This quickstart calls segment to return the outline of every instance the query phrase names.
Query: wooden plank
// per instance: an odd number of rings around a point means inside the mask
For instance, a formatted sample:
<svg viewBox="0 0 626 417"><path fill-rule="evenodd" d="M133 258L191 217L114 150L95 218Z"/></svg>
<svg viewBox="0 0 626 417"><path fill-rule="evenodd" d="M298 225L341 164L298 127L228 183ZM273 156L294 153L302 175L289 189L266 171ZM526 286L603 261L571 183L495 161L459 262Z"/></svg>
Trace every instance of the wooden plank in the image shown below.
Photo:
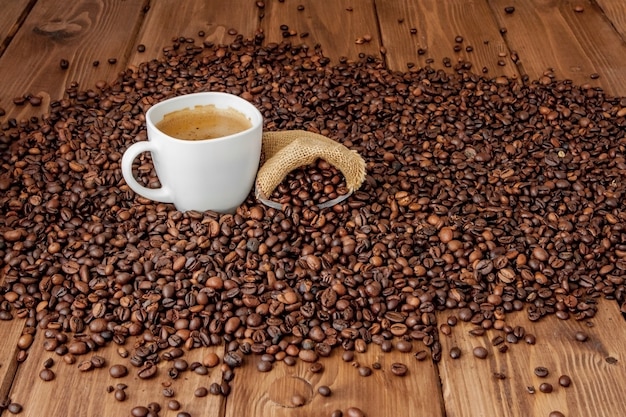
<svg viewBox="0 0 626 417"><path fill-rule="evenodd" d="M349 407L357 407L368 416L443 416L443 406L439 400L441 396L438 377L433 362L429 360L418 362L413 355L419 345L421 350L426 348L420 343L414 343L413 353L402 353L395 351L384 353L374 344L364 353L356 353L353 362L344 362L341 357L343 348L336 349L329 358L320 358L325 370L319 373L310 372L310 364L300 361L293 367L286 366L283 362L276 362L270 373L260 373L255 366L261 360L259 356L249 356L247 365L236 371L232 393L227 402L226 417L253 416L280 417L307 416L312 417L329 417L334 410L341 410L345 416ZM393 362L404 363L408 368L408 373L403 377L392 375L390 368ZM371 367L377 361L382 367L374 372L365 378L358 373L358 365ZM331 395L327 398L319 394L317 389L324 384L331 389ZM304 405L296 407L293 402L294 395L301 395L305 401Z"/></svg>
<svg viewBox="0 0 626 417"><path fill-rule="evenodd" d="M16 359L18 349L16 345L24 327L24 320L15 320L4 322L0 322L0 333L3 337L0 337L0 399L5 398L9 392L12 383L18 366Z"/></svg>
<svg viewBox="0 0 626 417"><path fill-rule="evenodd" d="M585 3L584 12L575 12L575 6L581 4L580 0L535 0L515 3L514 13L506 13L505 8L511 6L511 0L488 0L501 26L507 29L506 38L510 48L518 52L521 71L533 79L539 79L550 67L559 79L569 79L578 84L587 84L601 87L611 95L626 95L626 45L599 8L589 3Z"/></svg>
<svg viewBox="0 0 626 417"><path fill-rule="evenodd" d="M247 0L234 0L229 2L196 0L182 2L178 0L161 0L152 4L137 38L136 45L142 44L146 47L144 53L138 53L135 48L130 61L131 65L138 65L146 60L161 57L163 48L172 44L172 38L185 37L209 41L217 44L233 42L238 33L249 39L254 36L259 26L259 11L254 2ZM204 37L197 37L200 31L204 32Z"/></svg>
<svg viewBox="0 0 626 417"><path fill-rule="evenodd" d="M135 31L142 17L143 1L89 0L66 2L61 7L56 1L39 1L33 8L0 60L0 74L11 83L5 83L0 93L0 100L9 117L24 118L45 113L50 100L62 98L65 88L73 81L77 81L84 89L93 88L98 79L112 80L125 67L130 48L133 44ZM13 98L31 94L44 100L39 108L27 105L15 107L12 102ZM69 61L69 67L64 71L60 66L61 58ZM110 58L118 59L114 65L107 62ZM95 60L101 62L97 68L92 65Z"/></svg>
<svg viewBox="0 0 626 417"><path fill-rule="evenodd" d="M622 39L626 42L626 3L621 0L596 0L595 3L601 8L603 12L617 32L621 35Z"/></svg>
<svg viewBox="0 0 626 417"><path fill-rule="evenodd" d="M362 56L373 56L380 57L380 50L381 46L373 0L336 0L323 2L314 0L299 0L280 2L266 2L262 27L266 36L266 42L281 42L286 40L294 44L305 44L312 48L319 43L324 55L336 63L343 57L352 60L358 60ZM291 36L285 38L283 33L293 31ZM287 25L287 30L281 27Z"/></svg>
<svg viewBox="0 0 626 417"><path fill-rule="evenodd" d="M510 417L535 416L548 416L551 411L560 411L566 416L592 415L598 417L611 417L622 415L626 405L626 399L623 395L626 385L624 366L626 347L626 333L616 329L623 329L624 321L615 302L600 299L598 312L590 327L587 322L578 322L573 319L562 321L553 316L531 324L521 312L507 318L508 325L524 327L527 333L533 333L536 337L536 345L529 345L521 341L516 344L505 343L509 348L508 352L500 353L492 344L492 339L499 335L504 337L504 331L488 330L484 336L474 337L468 333L474 326L468 323L461 323L455 327L451 335L441 337L443 355L439 366L447 417L494 416ZM472 354L473 347L484 346L490 353L485 360L478 359ZM558 385L560 375L569 375L573 384L567 388ZM546 378L540 378L534 374L535 367L546 367L550 373ZM461 348L462 356L455 360L450 358L449 353L452 347ZM545 382L551 384L554 389L551 393L540 392L539 385ZM585 342L576 341L576 332L583 332L590 338ZM439 320L445 322L450 312L439 314ZM529 393L528 387L534 387L535 394Z"/></svg>
<svg viewBox="0 0 626 417"><path fill-rule="evenodd" d="M54 417L77 416L93 417L100 416L130 416L132 408L154 402L158 403L163 411L158 414L162 416L175 416L177 412L185 411L195 416L207 415L216 416L223 415L224 397L211 395L204 397L196 397L193 392L200 387L209 388L212 382L221 382L221 371L217 368L210 369L209 375L200 375L189 370L180 373L177 379L172 379L168 374L168 369L172 367L172 361L159 361L157 374L154 378L145 380L137 377L137 369L130 364L128 359L122 359L117 352L117 348L113 345L89 354L78 356L75 364L69 365L53 352L46 352L42 347L43 331L39 331L27 360L19 367L10 396L11 400L23 405L23 412L19 415L26 417L36 417L45 416ZM213 347L195 349L186 353L184 359L190 364L195 361L201 361L203 356L212 351L222 357L224 348ZM82 361L89 360L96 355L105 359L106 365L102 368L81 372L78 367ZM44 361L51 358L56 362L50 369L55 373L55 380L45 382L39 377ZM108 370L114 364L123 364L130 370L127 376L120 378L111 377ZM107 391L108 386L116 387L120 383L127 385L125 402L116 400L113 393ZM180 411L169 411L166 405L171 398L180 402L181 406ZM170 398L164 397L163 390L167 383L174 392L174 396Z"/></svg>
<svg viewBox="0 0 626 417"><path fill-rule="evenodd" d="M401 71L407 70L407 64L411 63L421 67L428 65L438 68L445 68L444 62L448 61L452 67L460 60L471 62L473 71L477 73L485 72L489 76L501 76L517 77L518 73L506 44L499 31L499 27L488 4L483 0L454 0L450 1L426 0L417 2L408 0L377 0L377 7L383 42L387 50L387 63L390 68ZM456 41L457 35L463 38L461 43Z"/></svg>
<svg viewBox="0 0 626 417"><path fill-rule="evenodd" d="M0 57L11 39L15 34L23 20L30 10L34 1L32 0L14 0L2 5L2 12L0 15Z"/></svg>

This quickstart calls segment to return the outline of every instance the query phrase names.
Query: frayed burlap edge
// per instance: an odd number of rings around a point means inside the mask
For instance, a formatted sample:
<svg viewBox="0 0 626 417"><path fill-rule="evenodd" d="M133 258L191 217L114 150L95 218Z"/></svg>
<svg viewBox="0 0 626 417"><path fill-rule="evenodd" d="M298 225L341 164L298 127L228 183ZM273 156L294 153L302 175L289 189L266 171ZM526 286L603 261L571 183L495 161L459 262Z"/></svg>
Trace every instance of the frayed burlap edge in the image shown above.
<svg viewBox="0 0 626 417"><path fill-rule="evenodd" d="M258 199L268 205L281 207L278 203L269 204L268 197L290 172L297 168L311 164L318 159L322 159L334 166L344 175L349 193L343 198L333 200L333 205L344 199L362 185L366 177L365 161L358 153L331 139L315 133L299 130L276 132L264 132L262 142L262 154L264 159L258 171L255 183L255 194ZM332 205L324 203L324 208Z"/></svg>

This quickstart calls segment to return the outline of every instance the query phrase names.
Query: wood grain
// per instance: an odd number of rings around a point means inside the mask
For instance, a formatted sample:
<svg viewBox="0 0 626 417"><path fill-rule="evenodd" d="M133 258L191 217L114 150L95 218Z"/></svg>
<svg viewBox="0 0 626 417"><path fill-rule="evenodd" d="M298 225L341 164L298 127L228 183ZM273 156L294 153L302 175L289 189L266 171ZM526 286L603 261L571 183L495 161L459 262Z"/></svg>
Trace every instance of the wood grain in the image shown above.
<svg viewBox="0 0 626 417"><path fill-rule="evenodd" d="M336 63L343 57L352 60L358 60L362 56L373 56L380 57L380 50L381 46L373 0L336 0L323 2L314 0L298 0L300 1L267 2L262 23L262 27L266 36L266 42L280 42L286 40L294 44L305 44L312 48L317 44L321 45L323 54ZM289 31L294 31L293 35L285 39L281 25L287 25Z"/></svg>
<svg viewBox="0 0 626 417"><path fill-rule="evenodd" d="M16 359L16 355L18 350L17 343L24 327L24 321L18 319L8 322L0 322L0 398L5 398L9 391L18 366Z"/></svg>
<svg viewBox="0 0 626 417"><path fill-rule="evenodd" d="M510 52L499 31L499 27L487 3L483 0L454 0L450 1L424 0L418 2L407 0L378 0L376 4L379 17L383 43L387 50L387 63L390 68L401 71L407 70L407 64L412 63L420 67L430 65L436 68L445 68L443 60L448 60L453 67L459 60L471 62L474 73L482 73L485 67L487 76L505 75L511 77L518 77L517 69L510 57ZM456 36L462 36L461 48L458 52L454 50Z"/></svg>
<svg viewBox="0 0 626 417"><path fill-rule="evenodd" d="M610 23L621 36L622 40L626 41L626 3L621 0L595 0L595 2L600 8ZM588 2L584 2L587 6Z"/></svg>
<svg viewBox="0 0 626 417"><path fill-rule="evenodd" d="M583 13L574 11L576 5L580 4L580 0L533 0L515 3L515 13L505 13L505 8L511 5L510 0L488 0L501 26L507 29L506 40L510 48L518 53L520 60L518 64L523 72L533 79L539 79L548 69L552 68L559 79L571 79L577 84L588 84L601 87L612 95L626 95L626 44L615 31L610 22L598 7L587 3ZM599 74L599 79L592 79L592 74Z"/></svg>
<svg viewBox="0 0 626 417"><path fill-rule="evenodd" d="M2 5L2 13L0 13L0 56L1 56L11 39L16 33L33 4L35 0L14 0Z"/></svg>
<svg viewBox="0 0 626 417"><path fill-rule="evenodd" d="M523 313L512 315L507 321L510 326L521 326L537 337L537 344L531 346L522 341L516 344L508 344L509 351L501 354L492 344L492 339L498 335L504 336L503 331L489 330L484 336L476 337L468 333L474 326L467 323L458 324L449 337L442 336L443 359L439 365L447 417L499 416L506 417L546 416L552 411L559 410L567 416L592 415L596 417L614 417L622 414L626 406L626 399L622 394L626 388L624 376L624 366L626 347L626 334L616 329L623 329L624 321L615 302L600 300L598 315L588 323L571 320L562 321L553 316L536 323L529 322ZM488 349L490 355L484 360L478 359L472 354L473 347L482 346ZM559 375L570 375L573 382L569 389L558 385ZM548 377L541 379L534 374L534 368L544 366L550 371ZM550 394L539 392L539 385L543 382L549 382L555 388ZM461 358L454 360L449 357L450 349L456 346L462 350ZM587 342L578 342L575 338L576 332L584 332L590 337ZM444 323L450 312L440 314L439 321ZM528 393L528 387L534 387L535 394ZM499 379L495 374L502 374L505 379Z"/></svg>
<svg viewBox="0 0 626 417"><path fill-rule="evenodd" d="M172 45L172 38L184 37L197 39L200 43L203 39L217 44L232 42L238 33L247 38L254 36L259 26L259 11L254 2L249 0L217 1L195 1L161 0L152 3L135 43L137 45L142 44L146 47L144 53L138 53L135 48L129 64L136 65L150 59L161 57L163 47ZM200 30L206 34L202 39L197 35ZM228 34L233 29L235 34Z"/></svg>
<svg viewBox="0 0 626 417"><path fill-rule="evenodd" d="M211 395L201 398L194 396L194 391L200 387L209 387L212 382L221 382L221 371L217 368L211 369L208 375L199 375L189 370L182 372L177 379L170 378L167 372L173 363L166 361L160 361L158 373L153 379L143 380L137 377L137 369L130 364L128 359L121 359L114 345L89 354L78 356L76 364L68 365L58 356L52 352L46 352L41 347L43 340L43 332L39 332L27 360L19 367L10 395L12 401L22 404L24 409L20 415L25 417L56 416L77 416L90 417L113 416L130 416L131 409L136 406L146 406L152 402L158 403L163 411L158 414L163 417L174 417L177 412L166 409L168 400L163 394L164 383L170 383L175 395L171 398L181 402L182 408L178 411L185 411L194 416L208 415L217 416L223 413L224 397ZM213 351L221 358L223 354L223 348L201 348L187 352L184 357L188 362L201 361L206 352ZM80 371L77 364L96 355L103 357L106 361L105 367L88 371ZM51 368L56 375L54 380L45 382L38 376L43 367L43 361L51 357L56 362ZM116 400L113 393L107 391L108 386L116 386L121 383L126 385L127 400L122 402ZM129 370L129 375L121 378L112 378L107 370L114 364L124 364Z"/></svg>
<svg viewBox="0 0 626 417"><path fill-rule="evenodd" d="M129 50L134 41L134 34L141 17L143 1L87 0L64 3L62 7L54 1L39 2L35 5L0 60L0 72L5 80L10 79L11 83L4 83L0 95L0 101L9 115L18 119L46 113L49 101L62 98L66 86L73 81L78 82L84 89L93 88L98 79L112 80L122 68L125 68ZM42 107L32 107L28 104L18 107L13 106L12 98L31 94L43 97ZM66 71L60 68L60 59L68 59L69 67ZM108 64L108 58L118 59L115 64ZM97 60L101 62L97 69L91 64Z"/></svg>
<svg viewBox="0 0 626 417"><path fill-rule="evenodd" d="M395 351L383 353L378 346L372 345L366 353L356 354L353 362L344 362L341 358L341 348L335 350L329 358L321 358L320 362L324 365L324 371L320 373L311 373L309 364L301 361L291 368L282 362L275 363L272 372L262 373L255 368L260 357L249 357L249 362L241 369L237 369L232 393L227 402L226 417L251 416L280 417L304 416L311 417L327 417L335 410L342 410L345 417L348 407L358 407L368 416L427 416L432 417L443 416L443 406L438 400L441 396L438 379L433 362L429 360L420 362L410 353L402 353ZM382 369L376 370L368 377L360 376L355 365L371 366L376 362L380 363ZM405 363L409 370L406 376L401 377L391 374L390 367L393 362ZM307 403L299 407L293 407L292 399L295 394L303 396ZM318 393L318 388L323 385L330 387L332 394L328 397L324 397ZM420 343L415 343L413 353L425 347Z"/></svg>

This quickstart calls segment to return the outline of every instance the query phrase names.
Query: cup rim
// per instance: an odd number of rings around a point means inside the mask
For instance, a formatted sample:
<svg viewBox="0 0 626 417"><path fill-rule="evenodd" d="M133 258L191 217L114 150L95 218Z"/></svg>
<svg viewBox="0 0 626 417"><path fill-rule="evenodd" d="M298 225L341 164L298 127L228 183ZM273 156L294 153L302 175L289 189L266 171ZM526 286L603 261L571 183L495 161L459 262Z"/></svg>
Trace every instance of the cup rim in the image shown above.
<svg viewBox="0 0 626 417"><path fill-rule="evenodd" d="M188 146L192 146L207 142L216 143L231 140L236 137L246 134L256 129L262 128L263 122L263 117L259 110L254 104L239 96L230 93L214 91L207 91L205 92L200 92L177 95L158 102L151 106L145 113L145 118L146 128L150 127L161 134L161 137L178 142L188 144ZM162 107L177 101L192 100L201 96L226 97L230 100L238 101L248 108L244 115L251 121L251 127L242 131L229 135L217 138L196 140L188 140L177 138L167 134L156 127L156 123L153 120L153 114ZM174 109L168 110L165 114L189 108L197 104L192 104L185 106L179 106ZM238 107L236 111L242 111ZM214 103L205 103L208 104L216 104Z"/></svg>

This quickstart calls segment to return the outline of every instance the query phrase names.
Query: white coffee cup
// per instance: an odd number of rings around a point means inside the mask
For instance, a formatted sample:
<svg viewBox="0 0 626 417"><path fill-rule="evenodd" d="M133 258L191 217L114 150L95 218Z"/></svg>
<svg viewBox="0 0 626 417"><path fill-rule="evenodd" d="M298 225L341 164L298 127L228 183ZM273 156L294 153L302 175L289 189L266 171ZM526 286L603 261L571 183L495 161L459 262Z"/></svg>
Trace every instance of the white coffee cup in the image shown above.
<svg viewBox="0 0 626 417"><path fill-rule="evenodd" d="M232 213L247 198L254 182L259 165L262 143L262 115L254 105L238 96L219 92L203 92L174 97L158 103L151 107L146 113L146 123L148 140L135 143L126 150L122 159L122 172L125 180L129 187L138 194L153 201L173 203L178 210L183 211L193 210L200 211L211 210L224 213ZM219 138L199 140L183 140L172 137L159 130L156 126L167 114L184 109L211 105L223 109L232 109L241 113L250 121L251 127L240 132ZM161 187L157 188L147 188L138 183L132 172L133 161L143 152L150 152Z"/></svg>

